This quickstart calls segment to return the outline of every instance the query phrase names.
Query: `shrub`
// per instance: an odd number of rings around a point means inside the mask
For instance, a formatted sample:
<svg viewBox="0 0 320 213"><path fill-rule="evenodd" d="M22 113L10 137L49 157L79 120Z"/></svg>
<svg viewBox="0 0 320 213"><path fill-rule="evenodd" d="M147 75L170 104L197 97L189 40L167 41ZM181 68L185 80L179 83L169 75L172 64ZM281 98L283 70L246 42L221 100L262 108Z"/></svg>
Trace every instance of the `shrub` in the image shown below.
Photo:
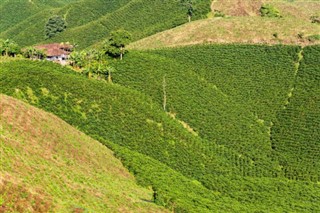
<svg viewBox="0 0 320 213"><path fill-rule="evenodd" d="M281 17L280 12L278 9L273 6L269 4L264 4L266 5L262 5L260 9L260 13L262 17Z"/></svg>
<svg viewBox="0 0 320 213"><path fill-rule="evenodd" d="M320 17L318 16L311 16L310 19L312 23L315 23L320 24Z"/></svg>
<svg viewBox="0 0 320 213"><path fill-rule="evenodd" d="M214 17L225 17L225 15L222 11L216 10L214 10Z"/></svg>
<svg viewBox="0 0 320 213"><path fill-rule="evenodd" d="M320 34L315 34L317 35L312 35L307 37L310 42L312 42L319 41L320 39Z"/></svg>

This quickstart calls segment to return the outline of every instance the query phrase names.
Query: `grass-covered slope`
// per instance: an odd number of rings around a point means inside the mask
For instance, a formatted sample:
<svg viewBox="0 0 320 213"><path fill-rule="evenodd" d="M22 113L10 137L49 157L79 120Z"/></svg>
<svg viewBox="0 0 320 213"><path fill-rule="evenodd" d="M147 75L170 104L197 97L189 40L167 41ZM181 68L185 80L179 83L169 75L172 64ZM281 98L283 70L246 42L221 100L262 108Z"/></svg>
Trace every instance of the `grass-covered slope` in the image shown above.
<svg viewBox="0 0 320 213"><path fill-rule="evenodd" d="M320 97L320 68L319 64L320 52L320 46L312 46L304 48L304 57L298 70L296 83L290 99L285 108L278 114L278 118L272 132L273 145L281 165L286 168L286 176L290 178L296 178L316 181L320 181Z"/></svg>
<svg viewBox="0 0 320 213"><path fill-rule="evenodd" d="M171 0L119 0L121 1L110 0L106 1L98 0L91 1L83 0L50 10L50 11L36 13L31 16L25 17L26 20L16 23L11 28L4 32L0 33L0 37L13 39L24 46L41 42L68 41L78 44L80 48L84 48L104 40L112 30L116 30L120 28L124 28L132 33L134 40L136 40L163 30L169 29L182 24L188 21L187 14L187 7L179 1ZM49 41L44 41L44 26L49 17L56 13L66 19L67 27L66 31ZM210 9L210 0L198 0L194 2L195 13L192 19L198 19L204 16ZM34 27L22 29L21 26L32 26ZM37 39L28 39L28 36Z"/></svg>
<svg viewBox="0 0 320 213"><path fill-rule="evenodd" d="M168 47L182 46L195 44L208 43L260 43L277 44L281 43L286 44L295 44L299 43L303 45L320 42L320 40L309 42L307 37L313 35L318 35L320 31L320 24L311 23L310 17L315 16L319 16L320 12L320 2L316 0L312 1L305 0L303 1L288 1L280 0L276 1L268 0L261 1L257 0L248 0L244 1L232 0L217 0L212 2L212 10L219 10L228 17L211 17L207 19L195 21L151 36L130 44L130 48L137 49L144 49ZM259 11L263 1L269 3L281 11L282 18L271 18L261 17Z"/></svg>
<svg viewBox="0 0 320 213"><path fill-rule="evenodd" d="M93 212L103 212L107 210L111 212L127 211L142 212L159 212L166 211L147 201L152 199L152 191L137 186L133 177L113 155L109 149L80 132L55 116L7 96L0 95L0 151L1 155L0 178L0 196L1 212L80 212L84 211Z"/></svg>
<svg viewBox="0 0 320 213"><path fill-rule="evenodd" d="M282 175L274 167L277 163L273 164L267 154L258 159L249 158L250 152L240 152L224 146L215 145L214 141L209 142L198 135L184 122L163 111L161 104L148 95L117 85L87 79L76 75L70 70L48 62L13 61L0 64L0 91L18 98L56 114L72 125L94 137L111 147L129 170L136 176L139 183L146 186L152 186L156 192L156 202L176 211L203 212L237 212L272 211L307 212L318 211L320 207L316 201L319 196L319 185L307 182L291 181L280 177L276 178L260 177L272 174ZM235 121L248 126L245 116ZM226 103L235 103L225 96ZM214 92L221 97L221 91ZM271 165L266 170L265 165ZM199 115L194 113L195 118Z"/></svg>

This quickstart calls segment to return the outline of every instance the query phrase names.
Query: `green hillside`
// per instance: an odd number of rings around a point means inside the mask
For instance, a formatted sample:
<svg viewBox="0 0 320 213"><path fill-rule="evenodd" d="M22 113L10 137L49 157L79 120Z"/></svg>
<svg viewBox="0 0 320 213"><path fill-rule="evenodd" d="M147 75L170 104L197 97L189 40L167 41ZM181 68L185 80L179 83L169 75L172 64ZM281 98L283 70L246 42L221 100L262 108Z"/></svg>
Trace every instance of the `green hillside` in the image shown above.
<svg viewBox="0 0 320 213"><path fill-rule="evenodd" d="M50 9L57 8L61 7L66 4L78 0L48 0L44 1L38 0L34 0L30 1L26 0L2 0L0 3L0 15L1 13L0 20L0 33L8 29L30 17L46 9ZM17 11L19 11L18 15Z"/></svg>
<svg viewBox="0 0 320 213"><path fill-rule="evenodd" d="M0 151L1 155L0 178L0 212L105 212L106 210L114 212L130 211L139 212L165 212L165 210L147 201L152 199L152 191L137 186L134 177L122 166L120 161L115 158L109 149L80 132L55 116L7 96L0 95Z"/></svg>
<svg viewBox="0 0 320 213"><path fill-rule="evenodd" d="M320 212L320 63L320 1L314 0L136 0L0 0L0 110L0 212L188 212L192 213L233 212L263 213L276 212L305 213ZM40 59L40 51L25 47L56 42L69 42L75 46L66 66ZM131 44L122 45L116 32L128 31ZM121 59L113 58L116 49L120 51ZM110 48L101 48L108 37ZM62 25L55 31L58 22Z"/></svg>
<svg viewBox="0 0 320 213"><path fill-rule="evenodd" d="M42 8L38 13L37 11L27 12L21 15L20 22L11 23L12 28L4 28L7 30L0 33L0 38L9 38L14 40L23 46L39 43L46 43L55 41L62 42L68 41L78 44L80 48L84 48L104 40L112 30L116 30L120 28L124 28L132 33L134 40L136 40L163 30L169 29L187 22L187 8L180 1L170 0L118 0L120 1L110 0L106 1L98 0L91 1L87 0L83 0L68 4L65 4L60 7L46 8ZM67 30L50 40L44 40L44 26L48 18L55 14L64 18L67 24ZM198 19L205 16L210 10L210 0L198 0L194 2L195 13L192 19ZM18 6L24 7L24 4L29 4L25 2L21 5L17 4L8 8L13 10Z"/></svg>
<svg viewBox="0 0 320 213"><path fill-rule="evenodd" d="M265 176L284 175L290 179L311 180L317 181L319 177L319 171L315 169L318 162L317 154L319 150L318 120L320 115L318 111L319 105L317 97L319 86L319 82L317 66L319 53L319 46L306 47L302 50L295 46L212 45L186 47L146 51L131 51L124 62L115 64L117 70L122 70L114 76L115 82L149 95L159 106L163 105L164 83L165 78L166 109L170 114L174 114L176 118L185 122L203 138L236 150L239 154L247 156L252 159L259 169L254 175ZM279 161L280 165L275 164Z"/></svg>
<svg viewBox="0 0 320 213"><path fill-rule="evenodd" d="M307 212L318 211L320 207L316 201L319 196L319 184L311 182L295 181L300 177L291 177L285 178L286 166L280 165L270 138L272 123L287 102L291 90L296 83L295 76L300 48L293 46L223 46L199 46L177 49L138 52L133 51L126 56L123 62L113 64L118 71L114 76L115 84L108 84L100 81L87 79L66 68L47 62L13 61L0 64L0 92L16 97L55 114L77 128L112 148L125 165L135 176L141 185L152 187L158 193L156 203L176 211L209 212L220 210L222 212L252 212L256 211L269 212ZM243 69L239 61L234 58L239 57L247 69ZM166 103L164 108L164 95L166 95ZM223 80L232 79L226 84Z"/></svg>
<svg viewBox="0 0 320 213"><path fill-rule="evenodd" d="M262 176L275 176L277 166L270 157L273 151L270 140L270 130L278 112L286 103L290 89L292 88L295 77L295 65L299 51L298 47L289 47L277 46L273 47L259 46L247 46L235 45L231 46L221 45L214 46L209 45L140 52L134 51L130 52L124 62L115 64L116 69L120 71L114 75L115 82L149 95L159 106L163 106L164 92L166 93L166 109L170 114L174 114L177 119L185 122L201 137L210 142L215 142L235 150L240 154L249 157L262 170L253 175ZM166 85L163 87L164 79Z"/></svg>
<svg viewBox="0 0 320 213"><path fill-rule="evenodd" d="M304 57L298 72L295 86L292 92L292 95L283 110L278 113L278 118L273 129L272 136L273 145L279 159L280 164L285 168L286 176L295 179L303 179L317 181L319 182L320 178L320 171L319 162L320 157L319 153L320 149L320 118L319 120L320 112L320 86L320 69L319 65L320 51L320 46L312 46L304 48Z"/></svg>

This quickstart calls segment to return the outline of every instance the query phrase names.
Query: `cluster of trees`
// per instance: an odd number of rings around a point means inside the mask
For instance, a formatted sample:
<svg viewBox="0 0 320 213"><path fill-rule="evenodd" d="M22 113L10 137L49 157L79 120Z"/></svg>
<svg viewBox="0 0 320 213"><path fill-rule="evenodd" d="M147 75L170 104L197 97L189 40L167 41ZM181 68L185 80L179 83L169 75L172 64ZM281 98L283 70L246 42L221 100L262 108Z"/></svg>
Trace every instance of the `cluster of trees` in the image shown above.
<svg viewBox="0 0 320 213"><path fill-rule="evenodd" d="M119 58L121 61L123 58L123 56L127 51L125 47L131 40L131 34L125 30L121 29L119 30L111 32L109 37L104 43L102 49L97 50L93 49L79 51L75 51L70 54L70 65L76 69L81 70L81 72L90 78L100 79L98 80L106 79L110 82L112 82L111 74L116 70L108 64L108 60L111 56L111 58Z"/></svg>
<svg viewBox="0 0 320 213"><path fill-rule="evenodd" d="M111 32L109 37L104 43L102 49L91 49L79 51L75 51L70 54L70 65L74 68L81 71L84 74L90 78L100 79L98 80L106 79L110 82L112 82L111 74L116 70L107 63L110 58L118 58L122 60L125 53L127 53L126 46L131 41L132 35L128 31L121 29ZM46 56L45 52L36 48L32 46L21 49L17 43L9 39L5 40L0 40L0 55L5 56L15 56L20 55L26 58L35 59L44 59ZM51 20L50 23L57 23ZM58 20L57 22L61 24Z"/></svg>
<svg viewBox="0 0 320 213"><path fill-rule="evenodd" d="M26 58L35 59L42 59L46 57L45 51L37 49L36 48L32 46L21 49L21 47L14 41L10 39L8 39L4 40L0 39L0 56L12 57L21 56Z"/></svg>
<svg viewBox="0 0 320 213"><path fill-rule="evenodd" d="M114 69L108 64L107 60L103 51L95 50L85 50L81 51L76 51L71 53L70 56L70 65L75 68L81 71L81 73L82 73L90 78L93 78L101 80L107 78L110 83L111 81L111 73L112 73Z"/></svg>

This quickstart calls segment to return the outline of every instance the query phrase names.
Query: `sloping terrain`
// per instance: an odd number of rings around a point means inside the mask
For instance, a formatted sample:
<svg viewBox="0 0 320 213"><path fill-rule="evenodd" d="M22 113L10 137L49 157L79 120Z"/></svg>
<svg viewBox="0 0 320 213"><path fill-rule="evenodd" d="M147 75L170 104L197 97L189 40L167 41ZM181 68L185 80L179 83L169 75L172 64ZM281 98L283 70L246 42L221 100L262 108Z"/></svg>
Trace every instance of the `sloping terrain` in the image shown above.
<svg viewBox="0 0 320 213"><path fill-rule="evenodd" d="M320 50L320 46L312 46L304 48L304 57L298 70L296 84L292 91L291 96L287 104L283 110L279 112L277 120L273 129L272 136L274 149L275 149L281 165L286 168L286 176L293 178L305 179L309 180L318 181L320 180L320 129L320 85L320 65L319 67Z"/></svg>
<svg viewBox="0 0 320 213"><path fill-rule="evenodd" d="M262 3L258 1L245 1L231 0L229 1L214 1L212 4L212 10L217 10L224 13L227 17L213 17L213 14L210 18L189 23L183 25L154 35L135 42L129 48L138 49L148 49L157 48L206 43L248 43L287 44L298 44L305 45L319 43L320 41L309 41L307 36L319 35L320 31L320 25L315 23L311 23L311 16L320 16L320 1L263 1L273 5L281 11L282 18L268 18L259 16L259 9Z"/></svg>
<svg viewBox="0 0 320 213"><path fill-rule="evenodd" d="M278 111L281 110L287 99L288 94L293 85L295 77L295 69L299 48L294 46L290 47L276 46L272 47L260 46L222 45L205 45L180 48L138 52L134 51L130 52L124 62L115 65L116 69L121 71L114 76L115 82L150 95L159 105L163 105L163 94L166 93L166 110L177 118L189 124L196 133L201 137L236 150L242 155L255 159L255 163L264 162L263 171L261 171L264 175L273 174L274 170L268 171L272 164L269 157L272 151L270 140L270 129ZM269 161L270 165L264 164Z"/></svg>
<svg viewBox="0 0 320 213"><path fill-rule="evenodd" d="M136 40L163 30L169 29L182 24L188 21L187 16L187 7L179 1L171 0L118 0L120 1L110 0L106 1L100 0L82 0L59 7L49 8L45 12L43 7L41 11L28 12L24 15L20 22L14 22L11 27L0 33L0 38L9 38L14 40L23 46L39 43L46 43L55 41L62 42L68 42L76 43L79 48L84 48L104 40L112 30L123 28L131 32L134 40ZM44 31L45 24L51 15L58 15L64 18L67 24L66 30L51 40L45 40ZM193 19L199 19L209 12L210 8L210 0L198 0L194 2L195 11ZM22 4L31 4L25 0ZM12 5L11 9L15 9Z"/></svg>
<svg viewBox="0 0 320 213"><path fill-rule="evenodd" d="M181 120L187 123L202 137L210 141L213 140L255 160L255 164L263 158L265 163L268 158L262 156L275 156L273 162L281 161L279 168L282 172L281 174L291 179L310 180L317 181L319 177L319 172L316 165L319 159L315 153L319 152L318 122L319 118L317 93L320 84L317 72L319 46L312 46L301 49L296 46L281 46L225 45L203 45L179 48L173 48L149 51L133 51L127 55L126 61L115 65L120 72L114 76L115 81L130 88L138 90L151 96L159 105L163 105L163 95L165 90L167 110ZM253 131L255 127L261 127L261 132ZM261 174L266 175L262 169ZM250 120L256 122L251 124ZM297 152L302 154L296 156Z"/></svg>
<svg viewBox="0 0 320 213"><path fill-rule="evenodd" d="M165 210L149 202L152 198L152 191L137 186L134 178L113 155L109 149L80 132L55 116L7 96L0 94L0 142L1 164L0 171L0 212L85 212L103 212L107 210L111 212L165 212Z"/></svg>
<svg viewBox="0 0 320 213"><path fill-rule="evenodd" d="M30 0L2 0L0 3L0 33L6 30L23 21L31 16L40 12L47 9L52 9L61 7L64 5L77 0L52 0L48 1Z"/></svg>
<svg viewBox="0 0 320 213"><path fill-rule="evenodd" d="M296 71L300 47L236 46L217 46L192 47L177 49L156 51L130 52L122 62L113 65L119 70L114 76L114 80L118 84L108 84L100 81L87 79L74 73L70 70L48 62L13 61L0 64L0 92L16 97L55 114L74 126L112 148L116 155L135 176L141 185L148 186L157 192L155 202L175 211L206 212L253 212L257 211L268 212L319 212L319 185L308 178L301 182L299 176L286 176L286 165L278 163L272 144L270 132L272 127L270 121L274 121L286 103L296 78ZM240 67L240 61L250 71L250 75L246 75L246 69ZM227 84L223 84L222 79L234 79ZM208 68L203 65L213 60ZM166 93L168 102L163 102ZM235 54L241 60L235 60ZM240 128L241 133L236 134Z"/></svg>

